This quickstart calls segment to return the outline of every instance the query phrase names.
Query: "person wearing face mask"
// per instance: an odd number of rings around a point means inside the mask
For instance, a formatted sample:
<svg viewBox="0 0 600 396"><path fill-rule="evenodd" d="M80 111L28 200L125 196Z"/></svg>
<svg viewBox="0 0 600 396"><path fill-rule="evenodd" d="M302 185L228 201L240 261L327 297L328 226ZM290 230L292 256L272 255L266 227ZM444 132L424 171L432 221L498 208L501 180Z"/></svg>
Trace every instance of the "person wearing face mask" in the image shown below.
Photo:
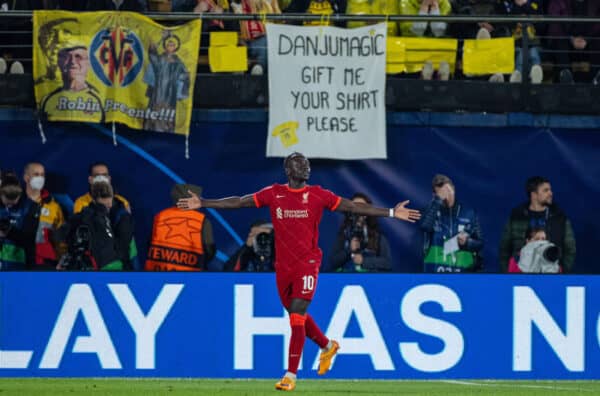
<svg viewBox="0 0 600 396"><path fill-rule="evenodd" d="M73 212L76 214L82 211L82 209L89 205L92 201L92 197L90 193L92 186L95 182L104 182L109 183L112 187L111 178L108 167L104 162L95 162L90 165L89 170L88 182L90 187L90 190L85 194L77 198L74 204ZM125 198L118 194L114 194L115 203L113 202L113 210L111 207L111 213L118 209L123 208L131 214L130 204Z"/></svg>
<svg viewBox="0 0 600 396"><path fill-rule="evenodd" d="M14 172L3 172L0 185L0 271L12 271L29 269L33 260L35 231L37 227L37 218L39 212L35 210L33 201L24 196L18 177Z"/></svg>
<svg viewBox="0 0 600 396"><path fill-rule="evenodd" d="M44 188L45 182L45 168L41 163L31 162L25 166L23 174L23 179L25 183L25 190L27 198L33 203L32 207L36 214L35 218L37 224L34 241L34 251L31 256L29 265L34 269L47 270L54 269L61 256L65 253L66 247L64 243L59 240L57 231L62 227L65 222L65 218L61 207L51 194Z"/></svg>

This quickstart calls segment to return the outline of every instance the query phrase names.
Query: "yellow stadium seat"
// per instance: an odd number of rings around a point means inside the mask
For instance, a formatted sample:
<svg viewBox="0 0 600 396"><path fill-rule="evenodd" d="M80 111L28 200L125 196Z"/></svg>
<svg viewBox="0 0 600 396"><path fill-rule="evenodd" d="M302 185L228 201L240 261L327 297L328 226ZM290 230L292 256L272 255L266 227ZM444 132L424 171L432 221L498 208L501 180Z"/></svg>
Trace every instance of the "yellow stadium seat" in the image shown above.
<svg viewBox="0 0 600 396"><path fill-rule="evenodd" d="M248 70L247 47L243 46L239 47L233 46L223 46L215 47L211 46L209 49L209 65L211 72L244 72Z"/></svg>
<svg viewBox="0 0 600 396"><path fill-rule="evenodd" d="M502 38L483 40L464 40L463 55L463 73L470 75L483 75L499 73L505 74L509 74L513 72L515 68L515 51L514 38Z"/></svg>

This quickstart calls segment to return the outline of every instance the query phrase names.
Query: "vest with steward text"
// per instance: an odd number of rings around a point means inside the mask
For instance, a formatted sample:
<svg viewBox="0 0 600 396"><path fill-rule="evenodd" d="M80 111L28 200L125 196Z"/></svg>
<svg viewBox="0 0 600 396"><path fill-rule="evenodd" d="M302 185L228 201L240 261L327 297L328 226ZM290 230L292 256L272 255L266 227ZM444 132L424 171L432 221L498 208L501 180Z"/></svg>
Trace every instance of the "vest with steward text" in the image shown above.
<svg viewBox="0 0 600 396"><path fill-rule="evenodd" d="M205 215L196 211L186 211L173 207L159 212L154 219L152 235L145 267L146 271L201 271L205 269L204 250L202 242L202 228Z"/></svg>

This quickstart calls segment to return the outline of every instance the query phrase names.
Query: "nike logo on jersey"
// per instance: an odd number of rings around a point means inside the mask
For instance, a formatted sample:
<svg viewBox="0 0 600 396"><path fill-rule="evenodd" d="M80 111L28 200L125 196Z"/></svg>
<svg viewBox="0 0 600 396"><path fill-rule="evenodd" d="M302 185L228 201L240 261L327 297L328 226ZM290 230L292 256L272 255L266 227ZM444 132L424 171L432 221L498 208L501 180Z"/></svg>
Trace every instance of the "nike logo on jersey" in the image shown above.
<svg viewBox="0 0 600 396"><path fill-rule="evenodd" d="M301 294L308 294L312 291L307 290L303 290L302 289Z"/></svg>
<svg viewBox="0 0 600 396"><path fill-rule="evenodd" d="M283 198L286 196L284 195L276 195L276 198Z"/></svg>

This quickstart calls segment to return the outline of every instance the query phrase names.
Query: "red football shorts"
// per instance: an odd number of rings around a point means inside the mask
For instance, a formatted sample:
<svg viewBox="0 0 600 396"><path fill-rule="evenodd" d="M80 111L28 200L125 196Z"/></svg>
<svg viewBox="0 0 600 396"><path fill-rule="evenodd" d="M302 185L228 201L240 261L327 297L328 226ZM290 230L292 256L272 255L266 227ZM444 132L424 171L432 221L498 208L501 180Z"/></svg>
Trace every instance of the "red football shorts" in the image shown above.
<svg viewBox="0 0 600 396"><path fill-rule="evenodd" d="M286 309L290 306L291 300L296 298L311 301L313 298L316 288L318 276L318 267L313 268L301 268L291 273L282 273L276 272L276 281L279 295L282 303Z"/></svg>

